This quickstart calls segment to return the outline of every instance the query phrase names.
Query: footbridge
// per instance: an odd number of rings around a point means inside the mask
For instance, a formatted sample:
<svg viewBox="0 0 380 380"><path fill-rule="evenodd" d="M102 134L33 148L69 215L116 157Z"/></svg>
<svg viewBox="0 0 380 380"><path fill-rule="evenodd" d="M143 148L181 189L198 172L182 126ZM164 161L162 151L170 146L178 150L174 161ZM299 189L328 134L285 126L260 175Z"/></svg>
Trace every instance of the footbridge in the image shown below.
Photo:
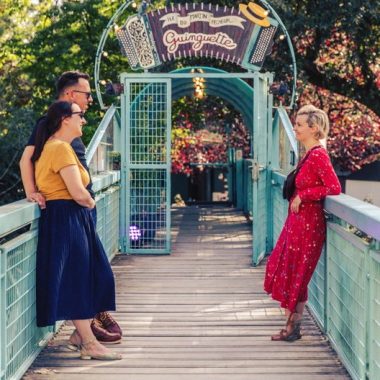
<svg viewBox="0 0 380 380"><path fill-rule="evenodd" d="M43 330L36 327L35 293L36 251L40 210L36 205L23 200L0 207L0 380L81 379L89 378L143 380L197 379L230 380L257 379L345 379L380 380L380 208L344 194L326 198L327 238L322 255L309 287L309 299L302 339L291 344L270 341L270 336L281 328L284 318L277 304L263 292L262 285L266 258L276 242L287 214L288 204L282 197L282 186L287 174L295 167L299 153L289 116L295 102L296 62L290 38L282 21L267 1L260 0L261 6L250 3L234 8L209 4L174 4L147 12L147 1L142 1L136 14L136 3L128 0L115 13L102 35L96 58L94 78L99 104L105 113L87 149L87 156L96 195L97 229L113 267L117 285L117 318L124 331L123 342L116 349L123 354L123 360L116 363L84 362L64 347L72 327L64 321ZM172 192L171 145L172 102L187 97L204 93L222 99L241 115L250 138L250 154L246 158L237 147L228 146L227 161L222 163L194 162L195 166L221 164L229 201L222 205L176 204ZM121 97L112 104L104 105L100 65L111 29L131 67L119 74L119 83L111 88ZM276 33L289 45L291 83L286 106L274 100L274 90L284 84L262 65L270 54ZM181 68L170 72L176 60ZM259 18L252 14L253 9L261 14Z"/></svg>

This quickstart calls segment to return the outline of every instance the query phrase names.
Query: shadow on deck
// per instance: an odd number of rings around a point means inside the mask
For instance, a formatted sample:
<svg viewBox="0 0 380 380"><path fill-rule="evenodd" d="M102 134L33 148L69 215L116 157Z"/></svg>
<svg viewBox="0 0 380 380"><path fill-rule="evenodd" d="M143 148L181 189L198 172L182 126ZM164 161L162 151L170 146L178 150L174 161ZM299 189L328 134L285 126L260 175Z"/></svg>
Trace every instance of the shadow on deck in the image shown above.
<svg viewBox="0 0 380 380"><path fill-rule="evenodd" d="M233 209L224 207L204 208L193 206L173 210L173 252L171 256L117 256L112 262L117 284L117 300L118 310L114 315L121 325L125 334L122 343L114 348L123 354L123 360L115 362L81 361L78 354L66 350L65 343L74 327L68 325L64 326L48 347L44 349L24 377L29 380L55 379L60 380L112 379L143 380L232 380L265 379L349 379L349 376L309 314L305 316L302 339L294 343L270 342L270 335L282 328L284 317L278 303L273 301L263 292L262 287L265 266L251 267L252 240L251 229L243 215Z"/></svg>

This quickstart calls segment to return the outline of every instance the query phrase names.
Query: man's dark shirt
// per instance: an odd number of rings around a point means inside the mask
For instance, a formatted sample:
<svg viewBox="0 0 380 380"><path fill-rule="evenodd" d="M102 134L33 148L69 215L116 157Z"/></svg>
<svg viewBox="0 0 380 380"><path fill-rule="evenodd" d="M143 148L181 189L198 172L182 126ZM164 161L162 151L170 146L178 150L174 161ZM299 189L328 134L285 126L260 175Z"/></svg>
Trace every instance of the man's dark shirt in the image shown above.
<svg viewBox="0 0 380 380"><path fill-rule="evenodd" d="M89 169L86 161L85 154L85 150L86 150L85 146L82 141L81 138L76 138L72 141L71 145L77 156L80 162L90 175ZM36 137L37 131L40 125L44 126L42 122L46 119L46 116L44 116L37 120L36 124L33 129L32 133L26 145L29 146L34 146ZM94 193L92 189L92 185L91 176L90 177L90 182L87 188L93 198L95 197Z"/></svg>

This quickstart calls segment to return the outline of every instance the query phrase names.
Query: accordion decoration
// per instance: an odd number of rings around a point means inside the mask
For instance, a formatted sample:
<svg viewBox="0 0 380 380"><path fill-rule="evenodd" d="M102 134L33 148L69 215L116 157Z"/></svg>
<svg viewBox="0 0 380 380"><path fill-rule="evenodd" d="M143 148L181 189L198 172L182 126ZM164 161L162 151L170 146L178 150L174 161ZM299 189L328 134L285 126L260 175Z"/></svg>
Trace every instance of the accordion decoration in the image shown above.
<svg viewBox="0 0 380 380"><path fill-rule="evenodd" d="M115 31L123 54L128 58L130 65L133 70L143 69L147 70L158 66L166 62L181 58L198 57L214 58L234 63L248 70L260 70L267 56L271 53L274 37L279 23L268 16L269 12L258 5L253 3L239 5L239 9L201 3L195 4L174 5L140 15L134 15L128 18L124 26Z"/></svg>

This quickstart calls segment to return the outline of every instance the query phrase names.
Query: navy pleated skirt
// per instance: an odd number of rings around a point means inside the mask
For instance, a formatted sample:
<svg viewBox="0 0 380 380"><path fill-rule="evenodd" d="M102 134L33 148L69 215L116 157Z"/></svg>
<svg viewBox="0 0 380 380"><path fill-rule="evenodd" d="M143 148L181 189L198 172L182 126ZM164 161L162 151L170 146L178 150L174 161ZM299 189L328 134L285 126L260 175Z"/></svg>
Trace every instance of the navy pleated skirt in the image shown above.
<svg viewBox="0 0 380 380"><path fill-rule="evenodd" d="M42 210L39 222L39 231L37 253L36 284L37 316L37 325L40 327L52 325L58 320L92 319L97 312L115 310L115 286L113 273L102 245L96 232L91 210L82 207L72 200L55 200L47 202L46 209Z"/></svg>

